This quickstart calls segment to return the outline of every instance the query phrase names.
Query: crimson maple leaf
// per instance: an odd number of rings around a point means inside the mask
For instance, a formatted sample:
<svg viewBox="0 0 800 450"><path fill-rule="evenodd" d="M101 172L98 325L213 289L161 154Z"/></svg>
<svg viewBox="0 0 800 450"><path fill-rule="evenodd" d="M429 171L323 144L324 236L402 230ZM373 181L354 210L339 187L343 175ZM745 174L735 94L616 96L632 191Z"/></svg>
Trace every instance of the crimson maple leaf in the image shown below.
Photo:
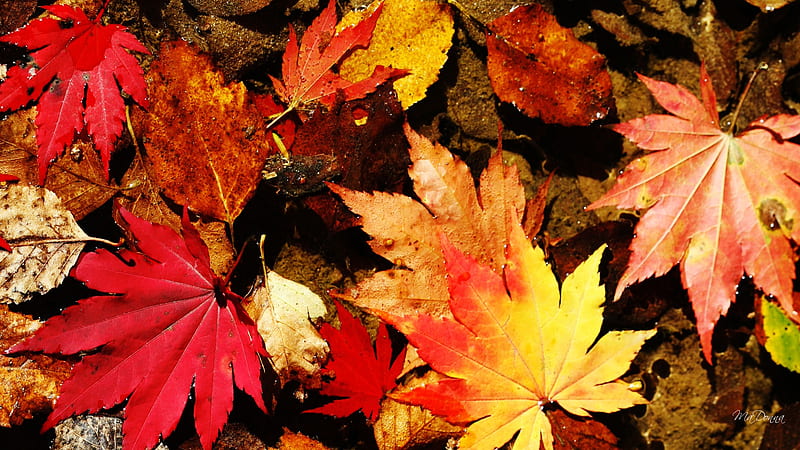
<svg viewBox="0 0 800 450"><path fill-rule="evenodd" d="M800 242L800 227L793 226L799 216L800 194L800 146L787 141L800 133L800 116L783 114L757 120L736 136L720 129L713 87L705 68L701 66L700 83L701 101L683 87L638 75L660 104L673 115L654 114L617 125L612 128L651 153L632 162L619 177L616 185L589 208L615 205L620 208L647 209L636 227L628 266L617 287L616 298L629 285L652 276L660 276L677 264L681 265L682 280L693 306L704 355L711 362L711 340L715 324L735 299L736 287L744 273L753 277L754 284L766 293L776 296L785 310L797 321L798 315L792 304L792 285L795 256L789 241Z"/></svg>
<svg viewBox="0 0 800 450"><path fill-rule="evenodd" d="M38 113L36 118L39 168L39 183L43 185L49 163L63 153L65 146L71 143L76 133L82 132L85 124L88 132L92 137L107 171L111 152L116 140L121 134L124 117L124 102L119 92L120 87L142 106L147 106L146 89L142 70L137 61L126 49L149 54L148 50L120 24L100 25L98 17L92 22L80 8L59 5L42 7L62 20L50 18L37 19L20 29L0 38L0 40L30 49L35 68L15 66L8 70L6 79L0 85L0 111L17 109L32 101L38 100ZM86 104L84 108L84 89Z"/></svg>
<svg viewBox="0 0 800 450"><path fill-rule="evenodd" d="M406 351L405 347L392 363L392 348L386 325L380 324L373 349L368 332L362 323L337 302L337 310L341 325L339 331L325 322L319 332L328 343L332 360L327 365L327 370L335 374L333 381L324 385L321 393L327 396L342 397L330 403L305 412L325 414L344 418L360 409L370 421L376 417L380 408L380 403L386 393L396 386L396 379L402 370Z"/></svg>
<svg viewBox="0 0 800 450"><path fill-rule="evenodd" d="M317 101L328 106L332 104L338 91L342 92L346 101L360 98L373 91L380 85L390 79L405 75L407 71L381 66L377 66L370 77L355 83L346 80L331 70L350 50L366 47L370 42L374 28L382 10L382 4L369 16L354 26L347 27L337 33L336 28L337 21L335 1L331 0L328 5L306 30L299 46L294 28L290 26L288 43L283 57L282 68L283 81L270 77L278 94L288 105L287 109L272 121L274 122L290 111L297 109L300 105Z"/></svg>
<svg viewBox="0 0 800 450"><path fill-rule="evenodd" d="M234 372L236 386L251 396L264 411L260 378L260 356L267 353L254 324L240 306L240 298L225 287L211 271L208 250L184 212L182 238L168 227L149 223L121 209L126 226L137 240L139 252L123 250L116 254L103 249L84 255L72 274L92 289L117 294L95 296L81 301L50 320L31 338L11 348L9 353L28 350L67 354L100 349L81 360L75 367L72 378L65 382L54 409L44 424L46 430L71 415L112 407L128 398L123 428L125 448L154 447L160 436L166 436L176 428L193 385L195 395L194 418L203 448L210 448L232 409Z"/></svg>

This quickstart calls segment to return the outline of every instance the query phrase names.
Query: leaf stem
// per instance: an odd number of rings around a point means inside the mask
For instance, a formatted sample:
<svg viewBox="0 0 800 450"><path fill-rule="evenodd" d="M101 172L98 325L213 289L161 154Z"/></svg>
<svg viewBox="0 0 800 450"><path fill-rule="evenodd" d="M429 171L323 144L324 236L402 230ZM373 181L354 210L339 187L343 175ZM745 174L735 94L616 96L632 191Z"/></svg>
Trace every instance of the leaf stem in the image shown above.
<svg viewBox="0 0 800 450"><path fill-rule="evenodd" d="M230 282L232 275L234 271L238 265L244 253L244 251L248 244L256 238L253 236L249 236L246 240L242 245L236 259L220 285L222 287L226 287Z"/></svg>
<svg viewBox="0 0 800 450"><path fill-rule="evenodd" d="M756 77L761 71L765 71L769 69L768 63L761 61L751 75L739 99L739 101L733 114L730 123L730 127L727 133L733 134L736 126L736 123L744 101L751 88L754 81Z"/></svg>
<svg viewBox="0 0 800 450"><path fill-rule="evenodd" d="M123 237L117 242L110 241L105 239L88 236L84 238L55 238L32 240L26 240L19 242L13 239L9 240L9 242L13 247L32 246L59 243L95 242L104 244L118 248L122 246L125 241Z"/></svg>
<svg viewBox="0 0 800 450"><path fill-rule="evenodd" d="M104 14L110 1L111 0L105 0L105 1L101 9L97 15L94 20L94 23L99 23L100 20Z"/></svg>

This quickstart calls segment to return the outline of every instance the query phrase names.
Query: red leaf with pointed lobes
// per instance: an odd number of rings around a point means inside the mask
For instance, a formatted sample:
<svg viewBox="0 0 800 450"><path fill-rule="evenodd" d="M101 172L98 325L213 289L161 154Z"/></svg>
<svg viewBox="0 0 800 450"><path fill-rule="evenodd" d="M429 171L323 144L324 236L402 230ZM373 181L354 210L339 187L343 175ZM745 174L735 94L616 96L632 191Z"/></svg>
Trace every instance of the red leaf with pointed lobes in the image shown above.
<svg viewBox="0 0 800 450"><path fill-rule="evenodd" d="M338 91L342 91L346 101L360 98L369 93L388 80L405 75L408 71L378 66L369 78L353 83L342 78L331 70L352 49L368 47L374 28L382 9L382 5L378 7L374 13L359 23L336 33L336 2L332 0L319 16L315 19L306 31L298 48L297 37L294 29L290 27L289 40L283 57L282 72L283 81L270 77L280 98L288 104L288 110L296 109L300 105L317 101L327 106L332 106Z"/></svg>
<svg viewBox="0 0 800 450"><path fill-rule="evenodd" d="M405 347L392 363L392 348L386 325L380 324L373 349L368 332L362 323L337 302L337 310L341 325L339 331L325 322L319 332L328 342L332 359L327 365L327 370L335 374L334 380L325 385L321 391L323 395L341 398L322 406L305 412L318 413L341 417L346 417L360 409L370 421L375 419L380 409L380 403L386 393L396 386L396 378L400 375L405 357Z"/></svg>
<svg viewBox="0 0 800 450"><path fill-rule="evenodd" d="M792 301L792 283L795 273L795 256L790 241L800 242L800 226L794 226L800 217L800 146L787 140L800 134L800 116L781 114L753 122L737 136L720 130L713 87L704 66L701 66L700 100L683 87L638 75L656 99L672 115L654 114L617 125L612 128L651 153L632 162L619 177L616 185L589 208L615 205L620 208L647 209L636 228L629 263L617 287L616 298L628 286L649 277L662 275L680 263L683 282L693 306L704 355L709 362L712 356L711 340L715 324L735 299L736 287L743 275L752 276L757 287L774 296L796 322L799 318Z"/></svg>
<svg viewBox="0 0 800 450"><path fill-rule="evenodd" d="M156 445L160 436L166 437L175 429L193 386L196 399L194 409L195 424L204 448L210 448L226 421L233 404L233 383L253 398L261 409L265 410L261 388L259 355L267 355L256 327L241 307L239 297L226 288L210 268L208 249L184 212L182 237L167 227L146 222L121 209L125 225L137 240L138 251L122 250L117 254L102 249L84 255L72 274L92 289L116 294L95 296L81 301L50 320L32 337L8 350L14 352L29 350L51 353L72 354L99 348L98 352L85 356L75 367L72 378L65 382L54 410L43 425L46 430L71 415L108 408L127 400L123 430L125 448L148 448Z"/></svg>
<svg viewBox="0 0 800 450"><path fill-rule="evenodd" d="M65 146L71 144L75 135L82 132L85 125L97 148L107 172L115 141L121 135L124 118L124 102L119 91L120 87L142 106L147 106L146 89L142 71L136 58L125 50L150 53L122 24L100 25L97 20L91 21L81 9L62 5L42 7L62 20L50 18L37 19L20 29L0 38L1 42L6 42L31 49L31 55L38 69L15 66L8 70L7 77L0 85L0 111L14 110L38 99L38 113L36 118L39 168L39 183L43 185L49 164L63 153ZM86 104L84 108L84 89Z"/></svg>

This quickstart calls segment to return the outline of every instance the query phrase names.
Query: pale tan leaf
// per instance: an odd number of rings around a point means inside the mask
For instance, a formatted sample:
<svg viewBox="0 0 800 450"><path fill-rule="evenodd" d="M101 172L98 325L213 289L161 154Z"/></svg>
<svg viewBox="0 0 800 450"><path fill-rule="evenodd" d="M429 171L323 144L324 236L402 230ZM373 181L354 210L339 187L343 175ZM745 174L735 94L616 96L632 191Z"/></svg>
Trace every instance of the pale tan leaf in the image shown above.
<svg viewBox="0 0 800 450"><path fill-rule="evenodd" d="M0 295L4 303L18 303L28 300L35 293L44 293L61 284L71 268L75 264L84 245L84 240L90 239L79 226L72 215L53 192L43 188L20 185L12 185L0 191L0 233L12 247L12 252L0 252Z"/></svg>
<svg viewBox="0 0 800 450"><path fill-rule="evenodd" d="M312 323L322 318L327 310L321 298L305 286L285 278L271 270L268 274L268 288L262 282L244 305L248 313L257 324L259 332L263 338L272 363L283 383L292 380L300 380L305 387L317 388L321 386L321 365L327 357L328 346Z"/></svg>

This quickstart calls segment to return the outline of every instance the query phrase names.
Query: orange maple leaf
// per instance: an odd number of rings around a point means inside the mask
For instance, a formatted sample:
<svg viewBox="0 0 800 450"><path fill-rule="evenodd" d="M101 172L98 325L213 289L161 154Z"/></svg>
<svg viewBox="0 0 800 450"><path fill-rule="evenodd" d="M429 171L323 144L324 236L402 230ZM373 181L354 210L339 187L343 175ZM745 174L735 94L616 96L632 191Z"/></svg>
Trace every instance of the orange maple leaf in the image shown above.
<svg viewBox="0 0 800 450"><path fill-rule="evenodd" d="M397 400L423 406L455 423L471 423L459 444L462 449L489 449L502 446L518 432L513 448L539 448L541 443L552 449L553 435L544 407L555 402L571 414L588 417L588 411L611 412L647 401L618 379L627 369L642 345L655 331L613 331L596 340L602 324L602 306L606 296L597 271L605 246L599 249L564 281L560 297L557 281L545 262L542 250L532 246L519 225L514 223L511 227L505 268L501 274L465 255L444 238L442 245L446 261L450 297L449 304L453 317L434 317L424 314L400 316L382 313L382 318L404 333L423 359L434 369L450 377L406 392L389 395Z"/></svg>
<svg viewBox="0 0 800 450"><path fill-rule="evenodd" d="M643 149L655 151L631 163L619 177L615 186L588 208L615 205L619 208L647 209L635 230L636 236L631 245L631 258L615 292L618 299L627 286L649 277L662 275L680 262L683 282L693 306L705 359L711 361L711 340L715 324L735 299L736 286L744 274L752 276L754 284L766 293L776 296L784 309L797 321L798 317L792 303L792 284L795 258L789 239L800 243L800 227L793 227L800 203L800 146L787 141L800 133L800 116L783 114L757 120L736 136L720 129L716 107L716 97L708 74L702 65L700 81L701 101L684 87L639 76L660 104L673 115L653 114L612 127Z"/></svg>
<svg viewBox="0 0 800 450"><path fill-rule="evenodd" d="M369 243L373 251L394 263L395 268L377 273L347 292L338 296L369 310L380 310L396 314L415 311L421 311L434 315L448 312L448 292L443 278L444 262L439 235L443 234L462 251L499 271L504 263L504 246L507 242L506 230L509 217L520 217L526 209L525 195L515 166L505 166L501 152L495 152L481 176L478 190L467 165L441 145L433 143L417 133L406 124L405 133L410 144L409 153L413 164L409 170L419 202L408 196L383 192L361 192L330 184L331 188L355 214L362 216L359 223L373 239Z"/></svg>

